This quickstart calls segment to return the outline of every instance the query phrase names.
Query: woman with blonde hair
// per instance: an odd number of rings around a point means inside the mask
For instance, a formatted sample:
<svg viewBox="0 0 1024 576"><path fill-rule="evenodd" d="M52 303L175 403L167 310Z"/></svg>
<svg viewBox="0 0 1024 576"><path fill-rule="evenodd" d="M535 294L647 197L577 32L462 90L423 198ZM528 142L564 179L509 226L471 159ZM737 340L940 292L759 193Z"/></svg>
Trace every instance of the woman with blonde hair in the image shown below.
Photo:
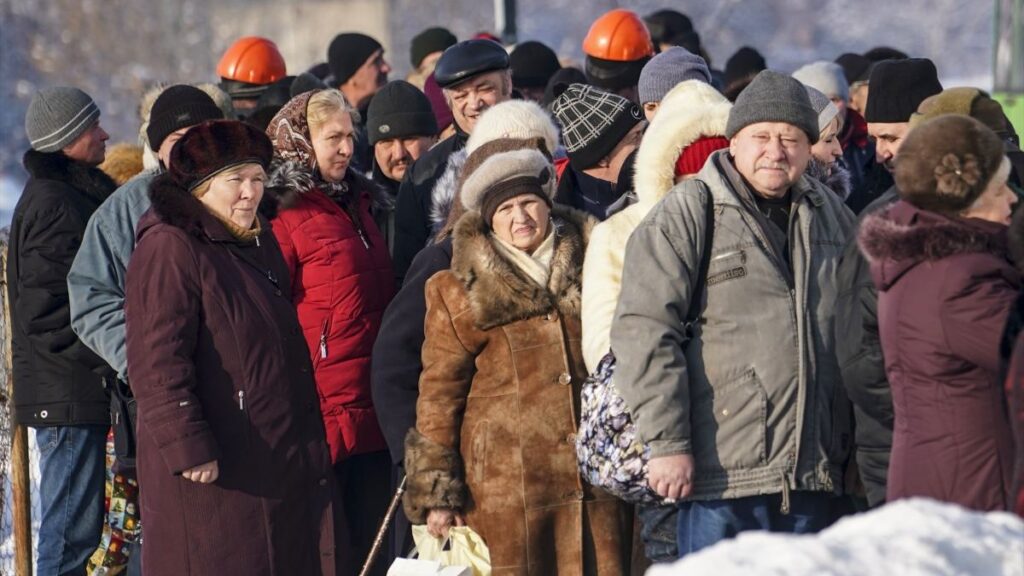
<svg viewBox="0 0 1024 576"><path fill-rule="evenodd" d="M375 202L384 202L387 196L362 175L351 169L357 113L336 89L310 91L292 98L272 119L267 130L275 149L269 188L273 231L281 246L291 281L292 299L311 358L320 401L318 406L325 425L344 515L337 518L339 554L347 566L360 566L372 542L391 495L391 466L385 440L379 426L370 388L371 353L384 312L394 293L393 274L387 244L370 214Z"/></svg>

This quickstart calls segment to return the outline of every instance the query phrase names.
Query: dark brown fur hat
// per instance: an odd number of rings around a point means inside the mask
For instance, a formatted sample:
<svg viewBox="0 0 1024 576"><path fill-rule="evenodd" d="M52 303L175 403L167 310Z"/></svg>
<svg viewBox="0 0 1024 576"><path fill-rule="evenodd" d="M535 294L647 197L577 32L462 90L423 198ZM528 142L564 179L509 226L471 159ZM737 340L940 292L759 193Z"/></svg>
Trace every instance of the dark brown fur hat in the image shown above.
<svg viewBox="0 0 1024 576"><path fill-rule="evenodd" d="M924 122L912 129L901 146L896 164L895 179L901 198L922 209L949 214L956 214L971 206L998 173L1003 171L1002 165L1005 160L1002 142L994 132L975 119L960 114L946 114Z"/></svg>
<svg viewBox="0 0 1024 576"><path fill-rule="evenodd" d="M212 120L197 125L189 129L172 148L169 174L177 184L191 191L213 176L229 168L248 163L258 163L266 169L269 165L273 155L273 148L270 139L259 129L243 122L231 120Z"/></svg>

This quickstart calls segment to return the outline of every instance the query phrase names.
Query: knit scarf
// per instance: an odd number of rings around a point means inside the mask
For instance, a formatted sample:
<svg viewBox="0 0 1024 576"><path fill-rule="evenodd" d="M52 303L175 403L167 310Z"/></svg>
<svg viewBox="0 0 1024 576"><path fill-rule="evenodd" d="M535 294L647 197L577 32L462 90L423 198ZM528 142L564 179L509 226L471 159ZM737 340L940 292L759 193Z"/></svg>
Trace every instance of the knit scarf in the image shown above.
<svg viewBox="0 0 1024 576"><path fill-rule="evenodd" d="M538 248L531 254L507 242L496 235L491 234L498 253L539 285L546 288L550 274L550 269L556 243L556 236L553 223L549 223L549 228L547 236Z"/></svg>

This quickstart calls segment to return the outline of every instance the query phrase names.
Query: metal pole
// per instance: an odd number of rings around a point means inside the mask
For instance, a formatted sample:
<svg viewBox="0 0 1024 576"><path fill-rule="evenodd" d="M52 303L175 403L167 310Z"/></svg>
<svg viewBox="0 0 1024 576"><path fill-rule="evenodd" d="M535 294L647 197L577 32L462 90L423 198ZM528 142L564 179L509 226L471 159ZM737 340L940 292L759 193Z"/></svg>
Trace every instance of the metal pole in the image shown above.
<svg viewBox="0 0 1024 576"><path fill-rule="evenodd" d="M515 44L517 40L516 15L516 0L494 0L495 20L495 29L496 33L501 39L504 44L508 45Z"/></svg>
<svg viewBox="0 0 1024 576"><path fill-rule="evenodd" d="M379 553L405 490L406 478L404 475L402 480L394 495L379 529L377 535L360 572L360 576L368 576L369 573Z"/></svg>
<svg viewBox="0 0 1024 576"><path fill-rule="evenodd" d="M12 436L11 473L15 552L15 575L20 576L33 576L32 559L31 506L27 429L23 426L12 425ZM5 341L3 356L7 377L5 386L8 402L13 397L12 348L12 331L8 287L6 279L7 255L8 246L4 243L0 248L0 299L2 303Z"/></svg>

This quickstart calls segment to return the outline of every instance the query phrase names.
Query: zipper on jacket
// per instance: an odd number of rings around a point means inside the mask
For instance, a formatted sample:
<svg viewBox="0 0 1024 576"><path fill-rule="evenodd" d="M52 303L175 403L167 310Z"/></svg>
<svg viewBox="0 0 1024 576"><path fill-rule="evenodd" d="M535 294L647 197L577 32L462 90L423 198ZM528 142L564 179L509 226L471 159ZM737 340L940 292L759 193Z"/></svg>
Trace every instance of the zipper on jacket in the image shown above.
<svg viewBox="0 0 1024 576"><path fill-rule="evenodd" d="M364 232L361 228L358 228L357 231L360 238L365 248L368 250L370 249L369 241Z"/></svg>
<svg viewBox="0 0 1024 576"><path fill-rule="evenodd" d="M238 393L239 410L244 411L244 390L239 390Z"/></svg>
<svg viewBox="0 0 1024 576"><path fill-rule="evenodd" d="M327 341L328 331L328 322L329 318L325 318L322 324L321 334L319 341L319 353L321 359L326 359L328 354Z"/></svg>
<svg viewBox="0 0 1024 576"><path fill-rule="evenodd" d="M787 515L791 513L790 491L788 478L786 473L782 472L782 501L780 511L782 514Z"/></svg>

